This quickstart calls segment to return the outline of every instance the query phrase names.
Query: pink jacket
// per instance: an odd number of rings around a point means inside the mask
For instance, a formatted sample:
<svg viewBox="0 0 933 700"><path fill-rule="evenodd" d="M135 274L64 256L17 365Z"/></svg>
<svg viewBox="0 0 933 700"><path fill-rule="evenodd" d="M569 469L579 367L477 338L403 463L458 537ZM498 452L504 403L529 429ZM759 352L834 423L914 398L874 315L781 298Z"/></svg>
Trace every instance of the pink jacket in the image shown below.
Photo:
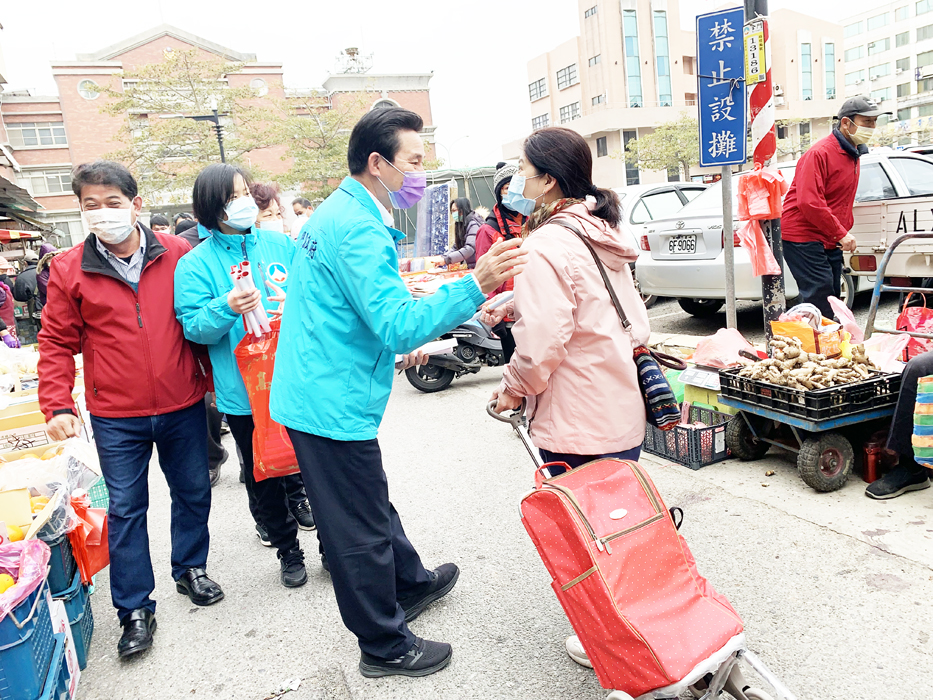
<svg viewBox="0 0 933 700"><path fill-rule="evenodd" d="M530 254L525 271L515 278L514 300L516 324L512 329L517 348L503 374L499 391L530 399L527 414L534 445L547 451L594 456L633 448L642 444L645 431L645 410L633 358L633 347L647 342L650 331L646 308L636 290L628 263L636 261L636 251L627 246L620 231L590 214L588 202L561 211L555 218L565 218L592 241L631 324L631 332L624 331L589 250L571 231L551 222L540 227L522 245Z"/></svg>

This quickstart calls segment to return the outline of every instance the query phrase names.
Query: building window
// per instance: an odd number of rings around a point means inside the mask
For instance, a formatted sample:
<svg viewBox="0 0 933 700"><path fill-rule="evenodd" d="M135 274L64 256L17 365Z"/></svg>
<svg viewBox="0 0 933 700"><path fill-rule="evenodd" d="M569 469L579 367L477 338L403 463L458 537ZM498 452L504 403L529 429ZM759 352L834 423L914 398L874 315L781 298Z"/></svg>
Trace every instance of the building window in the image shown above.
<svg viewBox="0 0 933 700"><path fill-rule="evenodd" d="M864 81L865 70L858 70L845 74L845 85L855 85L860 83Z"/></svg>
<svg viewBox="0 0 933 700"><path fill-rule="evenodd" d="M910 120L911 116L911 108L897 109L897 119L900 121Z"/></svg>
<svg viewBox="0 0 933 700"><path fill-rule="evenodd" d="M864 46L858 46L845 51L844 58L846 62L859 59L863 57Z"/></svg>
<svg viewBox="0 0 933 700"><path fill-rule="evenodd" d="M636 185L640 183L638 166L634 163L629 163L626 159L625 171L626 169L626 185ZM637 132L634 130L625 130L623 133L623 152L627 149L628 144L633 140L637 140Z"/></svg>
<svg viewBox="0 0 933 700"><path fill-rule="evenodd" d="M903 83L897 85L897 97L906 97L911 94L910 89L910 83Z"/></svg>
<svg viewBox="0 0 933 700"><path fill-rule="evenodd" d="M918 117L924 117L933 116L933 104L927 104L919 106L918 111Z"/></svg>
<svg viewBox="0 0 933 700"><path fill-rule="evenodd" d="M782 140L787 138L788 134L788 129L786 125L776 125L776 135L777 139Z"/></svg>
<svg viewBox="0 0 933 700"><path fill-rule="evenodd" d="M868 32L869 31L885 26L890 22L890 13L885 13L868 18L866 24Z"/></svg>
<svg viewBox="0 0 933 700"><path fill-rule="evenodd" d="M597 55L590 58L588 62L589 66L592 67L600 63L601 61L601 55L597 54Z"/></svg>
<svg viewBox="0 0 933 700"><path fill-rule="evenodd" d="M249 85L251 89L255 91L259 96L265 96L269 91L266 81L261 78L255 78L250 81Z"/></svg>
<svg viewBox="0 0 933 700"><path fill-rule="evenodd" d="M888 75L891 73L891 63L886 63L873 66L869 68L869 79L874 80L880 77Z"/></svg>
<svg viewBox="0 0 933 700"><path fill-rule="evenodd" d="M575 63L557 71L557 79L558 89L561 90L571 86L578 82L576 65Z"/></svg>
<svg viewBox="0 0 933 700"><path fill-rule="evenodd" d="M660 106L672 106L671 70L666 11L656 9L653 13L654 19L654 24L656 59L658 82L658 96Z"/></svg>
<svg viewBox="0 0 933 700"><path fill-rule="evenodd" d="M927 25L917 29L917 41L933 38L933 25Z"/></svg>
<svg viewBox="0 0 933 700"><path fill-rule="evenodd" d="M808 43L802 43L800 47L801 77L801 95L803 100L813 100L812 81L812 66L811 45Z"/></svg>
<svg viewBox="0 0 933 700"><path fill-rule="evenodd" d="M587 18L591 17L597 14L597 6L594 6L587 9L584 14L584 17Z"/></svg>
<svg viewBox="0 0 933 700"><path fill-rule="evenodd" d="M906 6L895 9L895 21L898 22L908 19L909 12L909 8Z"/></svg>
<svg viewBox="0 0 933 700"><path fill-rule="evenodd" d="M24 171L19 182L29 189L30 193L34 196L53 195L71 193L71 171L67 169Z"/></svg>
<svg viewBox="0 0 933 700"><path fill-rule="evenodd" d="M600 104L604 104L606 101L606 95L604 94L594 96L591 101L592 107Z"/></svg>
<svg viewBox="0 0 933 700"><path fill-rule="evenodd" d="M809 121L799 123L799 135L802 139L809 136L811 132L811 126Z"/></svg>
<svg viewBox="0 0 933 700"><path fill-rule="evenodd" d="M399 107L400 105L394 101L389 99L381 99L374 103L371 109L373 110L380 109Z"/></svg>
<svg viewBox="0 0 933 700"><path fill-rule="evenodd" d="M892 92L891 87L886 87L881 89L873 90L870 94L872 99L878 102L881 102L892 99Z"/></svg>
<svg viewBox="0 0 933 700"><path fill-rule="evenodd" d="M917 54L917 67L922 68L933 64L933 51L928 51L921 53Z"/></svg>
<svg viewBox="0 0 933 700"><path fill-rule="evenodd" d="M861 34L863 30L863 25L861 21L845 26L844 31L844 37L847 38Z"/></svg>
<svg viewBox="0 0 933 700"><path fill-rule="evenodd" d="M543 114L532 119L532 126L533 130L537 130L549 126L549 114Z"/></svg>
<svg viewBox="0 0 933 700"><path fill-rule="evenodd" d="M909 32L903 32L895 35L895 47L901 47L907 45L909 42Z"/></svg>
<svg viewBox="0 0 933 700"><path fill-rule="evenodd" d="M895 66L897 72L901 72L910 71L910 58L897 59Z"/></svg>
<svg viewBox="0 0 933 700"><path fill-rule="evenodd" d="M575 102L559 108L560 123L562 124L581 118L580 106L580 102Z"/></svg>
<svg viewBox="0 0 933 700"><path fill-rule="evenodd" d="M833 43L828 43L824 45L824 77L825 97L828 101L836 98L836 73L835 48Z"/></svg>
<svg viewBox="0 0 933 700"><path fill-rule="evenodd" d="M933 78L926 78L918 82L918 93L924 93L933 90Z"/></svg>
<svg viewBox="0 0 933 700"><path fill-rule="evenodd" d="M542 78L529 84L529 91L530 101L533 102L547 95L546 78Z"/></svg>
<svg viewBox="0 0 933 700"><path fill-rule="evenodd" d="M7 124L6 129L10 143L15 148L61 145L68 145L63 124L59 122L28 122Z"/></svg>
<svg viewBox="0 0 933 700"><path fill-rule="evenodd" d="M87 100L93 100L100 96L99 86L92 80L86 79L79 82L78 87L78 92L80 96Z"/></svg>
<svg viewBox="0 0 933 700"><path fill-rule="evenodd" d="M695 75L695 61L694 57L690 56L683 56L682 61L683 71L685 75Z"/></svg>
<svg viewBox="0 0 933 700"><path fill-rule="evenodd" d="M915 5L916 14L918 15L927 13L933 10L933 0L919 0Z"/></svg>
<svg viewBox="0 0 933 700"><path fill-rule="evenodd" d="M623 31L625 47L625 66L626 70L629 107L643 107L643 101L640 59L638 43L638 24L635 10L623 10Z"/></svg>
<svg viewBox="0 0 933 700"><path fill-rule="evenodd" d="M604 157L608 155L607 137L600 137L596 139L596 143L597 157Z"/></svg>
<svg viewBox="0 0 933 700"><path fill-rule="evenodd" d="M868 55L873 55L890 50L890 38L885 38L869 43L868 46ZM930 29L933 29L932 25Z"/></svg>

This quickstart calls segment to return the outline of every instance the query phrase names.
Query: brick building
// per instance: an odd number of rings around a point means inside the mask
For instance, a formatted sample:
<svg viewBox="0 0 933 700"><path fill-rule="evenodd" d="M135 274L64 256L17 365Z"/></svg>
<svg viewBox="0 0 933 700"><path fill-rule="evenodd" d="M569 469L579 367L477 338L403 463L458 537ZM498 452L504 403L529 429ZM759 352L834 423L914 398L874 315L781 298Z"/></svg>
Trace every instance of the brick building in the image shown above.
<svg viewBox="0 0 933 700"><path fill-rule="evenodd" d="M96 52L76 55L76 61L52 62L51 69L59 91L57 96L32 95L27 92L4 92L0 99L0 149L8 151L17 164L16 179L41 205L40 220L60 232L64 244L79 242L84 236L78 203L70 189L70 173L74 165L96 159L121 147L117 139L125 116L104 114L99 86L114 83L123 71L131 71L140 66L160 62L168 52L196 50L198 57L211 57L244 64L239 72L225 76L229 87L249 86L258 92L258 100L286 98L282 63L257 61L256 55L235 51L169 25L163 25ZM347 93L363 93L368 109L397 105L417 111L425 119L424 137L429 158L434 158L432 122L428 84L432 75L372 75L362 72L329 75L321 91L336 107ZM251 151L247 162L274 174L286 173L291 164L284 146Z"/></svg>

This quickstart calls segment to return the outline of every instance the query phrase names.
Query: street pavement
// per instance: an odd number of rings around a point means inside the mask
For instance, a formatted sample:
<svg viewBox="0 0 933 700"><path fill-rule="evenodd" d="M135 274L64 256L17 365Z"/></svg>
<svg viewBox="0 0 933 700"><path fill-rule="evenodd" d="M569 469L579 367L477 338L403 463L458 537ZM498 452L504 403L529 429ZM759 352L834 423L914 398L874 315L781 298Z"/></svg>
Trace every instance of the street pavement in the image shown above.
<svg viewBox="0 0 933 700"><path fill-rule="evenodd" d="M532 485L533 467L525 450L506 425L488 419L483 408L498 380L498 371L484 369L479 375L461 379L439 394L423 395L398 376L380 436L392 499L427 567L454 560L463 570L456 588L411 624L416 635L453 643L454 659L446 670L426 678L365 680L358 671L359 648L340 620L329 577L320 567L314 533L301 533L311 575L305 587L287 590L280 585L276 555L257 541L233 456L213 492L209 572L224 588L227 598L215 606L200 609L175 592L170 576L168 492L155 460L152 465L149 527L156 584L158 630L153 649L126 663L115 658L120 631L109 601L108 570L99 575L93 601L96 629L77 697L89 700L209 698L247 700L392 700L502 698L595 699L605 697L592 671L577 666L564 653L563 640L572 631L550 587L549 577L520 522L519 501ZM825 495L812 491L797 477L792 455L774 450L766 459L748 464L731 460L693 471L646 454L642 461L668 504L685 510L683 530L701 571L744 617L749 645L801 700L927 699L933 684L933 489L880 503L863 497L864 483L854 475L843 490Z"/></svg>

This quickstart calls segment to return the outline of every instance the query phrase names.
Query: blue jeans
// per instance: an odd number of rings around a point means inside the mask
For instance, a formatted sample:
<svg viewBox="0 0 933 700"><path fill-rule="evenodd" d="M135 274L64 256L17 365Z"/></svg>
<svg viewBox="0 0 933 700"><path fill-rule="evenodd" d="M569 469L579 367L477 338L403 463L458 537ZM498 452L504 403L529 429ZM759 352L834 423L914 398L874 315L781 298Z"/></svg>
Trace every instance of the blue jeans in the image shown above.
<svg viewBox="0 0 933 700"><path fill-rule="evenodd" d="M159 462L169 487L171 496L171 558L173 579L177 580L190 568L205 568L209 546L208 520L211 502L207 449L207 427L204 401L199 401L189 408L158 416L127 418L105 418L91 415L91 420L103 475L109 491L110 502L108 518L112 601L121 620L135 609L145 608L155 612L155 602L150 597L155 585L150 555L146 513L149 505L148 474L153 444L158 448Z"/></svg>
<svg viewBox="0 0 933 700"><path fill-rule="evenodd" d="M545 464L556 462L561 462L565 463L574 469L586 463L600 459L616 459L637 461L640 455L641 450L641 446L624 451L599 455L580 455L564 453L556 453L541 449L538 450ZM552 473L552 477L557 475Z"/></svg>

